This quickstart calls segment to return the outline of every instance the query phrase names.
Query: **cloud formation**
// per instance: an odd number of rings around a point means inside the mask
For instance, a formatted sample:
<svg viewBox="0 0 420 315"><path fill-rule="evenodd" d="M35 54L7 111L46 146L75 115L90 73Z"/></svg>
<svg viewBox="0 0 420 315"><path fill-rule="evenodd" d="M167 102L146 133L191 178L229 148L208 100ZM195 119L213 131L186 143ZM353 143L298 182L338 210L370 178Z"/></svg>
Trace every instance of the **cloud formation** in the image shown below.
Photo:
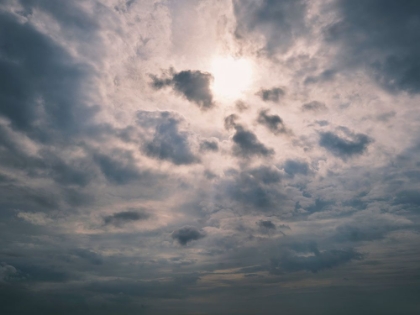
<svg viewBox="0 0 420 315"><path fill-rule="evenodd" d="M344 0L334 2L340 14L340 19L326 30L327 41L336 42L344 46L339 57L350 61L350 65L365 66L370 68L370 75L381 85L389 91L405 91L418 94L420 86L420 67L417 56L420 52L419 35L417 31L418 23L418 13L420 9L419 3L415 1L405 1L402 5L389 0L384 1L376 0L367 2L360 0L356 1Z"/></svg>
<svg viewBox="0 0 420 315"><path fill-rule="evenodd" d="M143 145L143 150L148 156L162 160L167 160L177 165L197 163L198 159L191 151L188 139L188 133L179 130L181 119L172 113L168 112L138 112L137 115L139 125L149 125L154 131L152 138ZM153 121L153 126L150 125Z"/></svg>
<svg viewBox="0 0 420 315"><path fill-rule="evenodd" d="M186 226L174 231L172 234L172 238L178 241L180 245L186 246L189 242L201 239L201 238L205 237L205 234L195 227L191 226Z"/></svg>
<svg viewBox="0 0 420 315"><path fill-rule="evenodd" d="M104 217L104 224L107 225L121 226L127 223L144 220L149 219L150 215L144 212L143 212L131 210L127 211L124 211L112 214Z"/></svg>
<svg viewBox="0 0 420 315"><path fill-rule="evenodd" d="M14 315L61 314L67 315L160 314L317 314L418 314L420 199L419 25L420 8L418 1L364 0L232 0L208 1L84 0L64 1L32 0L0 1L0 314ZM214 63L221 60L234 61L235 66L214 70ZM248 75L246 88L236 85L244 72ZM224 80L223 89L216 88L222 75L237 80Z"/></svg>
<svg viewBox="0 0 420 315"><path fill-rule="evenodd" d="M274 134L287 133L287 131L283 121L278 115L272 115L268 114L268 110L262 110L261 112L260 110L257 120L257 122L267 127L270 131L274 133Z"/></svg>
<svg viewBox="0 0 420 315"><path fill-rule="evenodd" d="M267 148L264 144L260 142L254 133L246 129L240 125L236 125L235 128L236 131L232 139L234 143L233 150L233 155L240 157L247 158L255 156L269 157L269 156L274 154L274 150L270 148Z"/></svg>
<svg viewBox="0 0 420 315"><path fill-rule="evenodd" d="M198 105L200 109L204 110L212 108L214 105L213 96L210 89L210 85L213 79L212 75L209 73L199 71L187 70L179 72L172 71L170 73L170 77L161 79L155 76L151 76L152 80L152 86L156 89L161 89L167 86L171 86L178 93L184 96L188 100Z"/></svg>
<svg viewBox="0 0 420 315"><path fill-rule="evenodd" d="M311 101L313 102L306 103L302 105L302 111L323 112L322 111L327 111L327 108L325 104L317 101Z"/></svg>
<svg viewBox="0 0 420 315"><path fill-rule="evenodd" d="M313 248L303 249L299 246L296 251L288 252L278 259L271 259L270 272L274 274L281 274L286 272L310 271L314 273L327 269L333 268L349 262L353 260L359 260L363 258L362 254L358 253L351 249L347 250L335 250L319 251L316 245ZM302 253L310 253L310 255L298 255Z"/></svg>
<svg viewBox="0 0 420 315"><path fill-rule="evenodd" d="M282 88L276 87L269 89L261 89L258 93L262 100L268 102L268 101L275 102L279 102L281 98L281 97L285 95L285 91Z"/></svg>
<svg viewBox="0 0 420 315"><path fill-rule="evenodd" d="M333 154L343 159L363 154L366 150L368 146L373 140L364 134L355 134L346 130L345 131L346 137L341 137L336 134L332 132L321 132L320 137L319 145L327 150Z"/></svg>

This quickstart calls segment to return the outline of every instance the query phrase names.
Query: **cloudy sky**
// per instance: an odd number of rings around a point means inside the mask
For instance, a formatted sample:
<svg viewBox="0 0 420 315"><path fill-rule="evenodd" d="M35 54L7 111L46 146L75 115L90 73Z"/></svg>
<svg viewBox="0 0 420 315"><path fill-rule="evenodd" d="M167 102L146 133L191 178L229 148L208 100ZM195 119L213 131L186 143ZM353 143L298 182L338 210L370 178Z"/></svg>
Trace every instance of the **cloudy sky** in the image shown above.
<svg viewBox="0 0 420 315"><path fill-rule="evenodd" d="M420 273L420 0L27 0L0 0L0 313L7 315L88 315L174 314L178 315L333 314L420 314Z"/></svg>

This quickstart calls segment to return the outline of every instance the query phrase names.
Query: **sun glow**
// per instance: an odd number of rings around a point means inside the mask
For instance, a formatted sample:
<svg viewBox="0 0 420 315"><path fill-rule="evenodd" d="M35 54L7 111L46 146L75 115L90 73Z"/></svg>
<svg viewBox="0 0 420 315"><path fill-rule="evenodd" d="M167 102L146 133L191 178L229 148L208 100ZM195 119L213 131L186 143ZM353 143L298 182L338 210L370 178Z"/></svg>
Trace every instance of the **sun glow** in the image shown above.
<svg viewBox="0 0 420 315"><path fill-rule="evenodd" d="M213 92L217 98L231 100L240 98L243 93L251 87L253 76L252 69L252 65L250 61L245 59L235 59L231 57L218 57L213 60L211 72L214 78L214 81L212 87Z"/></svg>

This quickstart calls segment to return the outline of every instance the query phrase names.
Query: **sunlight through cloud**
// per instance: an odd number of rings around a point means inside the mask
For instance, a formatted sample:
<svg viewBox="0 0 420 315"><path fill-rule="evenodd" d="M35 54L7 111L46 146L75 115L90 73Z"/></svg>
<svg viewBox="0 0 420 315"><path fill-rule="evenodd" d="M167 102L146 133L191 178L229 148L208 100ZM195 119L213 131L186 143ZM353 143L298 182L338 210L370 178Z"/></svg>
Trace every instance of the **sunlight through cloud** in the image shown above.
<svg viewBox="0 0 420 315"><path fill-rule="evenodd" d="M251 87L253 79L253 71L251 62L246 59L236 59L232 57L218 57L213 60L211 72L214 78L214 81L212 87L213 92L218 99L230 100L240 98L243 93Z"/></svg>

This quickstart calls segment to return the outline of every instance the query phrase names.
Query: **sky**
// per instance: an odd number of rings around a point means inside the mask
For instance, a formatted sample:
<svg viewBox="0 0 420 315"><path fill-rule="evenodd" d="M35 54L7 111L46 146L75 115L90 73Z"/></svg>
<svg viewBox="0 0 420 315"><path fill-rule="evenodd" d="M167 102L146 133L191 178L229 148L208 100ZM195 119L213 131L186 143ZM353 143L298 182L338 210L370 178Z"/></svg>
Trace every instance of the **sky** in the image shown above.
<svg viewBox="0 0 420 315"><path fill-rule="evenodd" d="M0 313L7 315L97 315L179 315L420 314L420 0L0 0Z"/></svg>

